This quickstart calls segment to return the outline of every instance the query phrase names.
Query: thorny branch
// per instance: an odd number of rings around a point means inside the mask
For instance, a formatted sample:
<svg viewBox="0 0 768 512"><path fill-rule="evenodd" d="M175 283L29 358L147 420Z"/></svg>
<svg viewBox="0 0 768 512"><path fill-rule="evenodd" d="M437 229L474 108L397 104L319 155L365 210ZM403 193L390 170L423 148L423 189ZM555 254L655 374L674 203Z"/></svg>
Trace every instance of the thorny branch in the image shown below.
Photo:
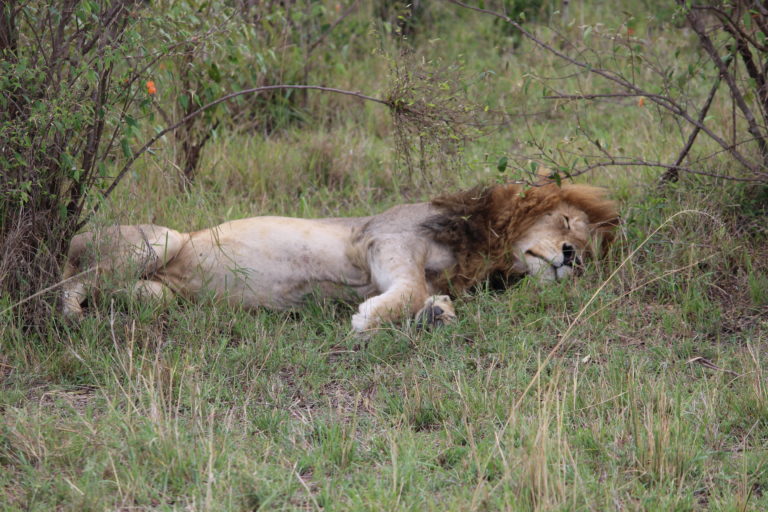
<svg viewBox="0 0 768 512"><path fill-rule="evenodd" d="M618 97L643 97L682 119L694 128L688 139L675 164L663 164L659 162L636 162L632 164L679 170L737 181L765 181L768 175L764 170L765 161L768 161L768 149L764 135L757 124L754 116L741 95L726 62L719 55L701 27L694 24L697 18L688 11L689 22L699 36L705 49L720 71L718 81L723 78L727 81L734 98L747 120L750 134L759 146L764 162L760 163L754 162L737 149L737 145L729 143L703 123L717 88L713 86L713 91L698 116L694 118L685 108L672 98L647 91L615 72L595 66L570 56L540 39L507 15L491 10L467 4L459 0L445 0L458 6L495 17L514 27L525 37L535 44L561 59L573 65L621 86L627 92L610 94L557 95L545 97L551 99L590 100L599 98ZM731 176L718 175L681 167L680 164L690 150L699 132L704 133L718 144L736 160L756 176L752 178L735 178ZM632 165L626 162L608 162L588 166L572 174L580 174L603 165Z"/></svg>
<svg viewBox="0 0 768 512"><path fill-rule="evenodd" d="M732 98L744 115L748 125L748 131L756 140L758 144L765 163L768 158L768 146L755 118L754 114L747 104L732 74L728 72L728 67L725 61L719 55L712 41L708 35L698 15L693 11L687 12L687 18L692 28L697 35L704 49L718 68L720 75L724 78L730 89Z"/></svg>

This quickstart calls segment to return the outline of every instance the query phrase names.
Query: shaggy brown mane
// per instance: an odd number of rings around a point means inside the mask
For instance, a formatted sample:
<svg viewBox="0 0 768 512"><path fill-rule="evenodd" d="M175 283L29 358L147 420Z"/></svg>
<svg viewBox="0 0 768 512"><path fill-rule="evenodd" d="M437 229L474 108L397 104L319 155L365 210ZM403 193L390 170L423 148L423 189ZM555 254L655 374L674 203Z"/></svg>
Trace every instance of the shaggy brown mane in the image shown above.
<svg viewBox="0 0 768 512"><path fill-rule="evenodd" d="M517 257L511 249L513 243L521 237L537 220L540 216L554 209L561 203L567 203L585 212L593 232L600 240L600 247L607 247L613 237L613 229L619 221L615 203L605 198L605 190L585 185L566 185L561 187L552 183L525 189L519 185L499 185L487 187L479 187L453 194L441 196L432 200L432 204L443 211L423 224L435 241L451 247L455 252L458 262L455 273L444 277L456 292L473 286L496 271L507 274Z"/></svg>

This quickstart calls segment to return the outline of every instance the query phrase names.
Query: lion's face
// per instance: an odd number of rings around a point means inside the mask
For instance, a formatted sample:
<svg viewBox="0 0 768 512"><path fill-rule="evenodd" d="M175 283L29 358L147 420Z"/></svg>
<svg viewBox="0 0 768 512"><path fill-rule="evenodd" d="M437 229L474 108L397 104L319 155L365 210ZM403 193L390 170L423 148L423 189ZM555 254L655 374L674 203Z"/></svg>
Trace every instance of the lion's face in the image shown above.
<svg viewBox="0 0 768 512"><path fill-rule="evenodd" d="M515 271L535 276L542 281L560 280L570 276L579 265L590 235L590 228L586 214L580 210L567 204L562 204L554 210L542 216L531 227L514 245L518 260Z"/></svg>

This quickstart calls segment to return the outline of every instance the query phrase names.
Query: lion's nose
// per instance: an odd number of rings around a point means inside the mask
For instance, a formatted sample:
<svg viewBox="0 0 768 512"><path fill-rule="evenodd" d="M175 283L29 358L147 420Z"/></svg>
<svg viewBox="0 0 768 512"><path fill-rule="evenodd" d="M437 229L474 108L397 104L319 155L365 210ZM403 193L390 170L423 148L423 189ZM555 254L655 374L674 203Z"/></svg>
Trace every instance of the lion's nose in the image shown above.
<svg viewBox="0 0 768 512"><path fill-rule="evenodd" d="M562 247L563 257L563 266L572 266L576 257L576 253L575 249L572 245L568 243L564 243Z"/></svg>

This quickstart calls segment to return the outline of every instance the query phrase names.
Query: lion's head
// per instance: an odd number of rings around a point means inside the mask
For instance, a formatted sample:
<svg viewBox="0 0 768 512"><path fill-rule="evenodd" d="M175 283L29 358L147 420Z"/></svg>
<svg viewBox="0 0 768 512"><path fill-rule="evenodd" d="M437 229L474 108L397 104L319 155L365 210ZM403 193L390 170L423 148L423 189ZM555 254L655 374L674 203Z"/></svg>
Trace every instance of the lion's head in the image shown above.
<svg viewBox="0 0 768 512"><path fill-rule="evenodd" d="M544 281L558 280L570 276L586 255L600 253L610 242L619 219L615 203L605 198L605 189L583 185L567 185L560 187L552 183L525 189L518 185L502 185L468 191L435 199L432 203L447 213L429 221L428 226L437 241L452 246L458 257L459 262L456 274L450 277L452 284L461 288L471 286L492 274L501 274L506 277L526 274L533 275Z"/></svg>
<svg viewBox="0 0 768 512"><path fill-rule="evenodd" d="M590 224L587 215L581 210L570 205L561 203L553 210L540 216L534 223L512 246L516 259L512 269L513 273L533 275L543 281L559 280L570 276L581 263L590 239Z"/></svg>

